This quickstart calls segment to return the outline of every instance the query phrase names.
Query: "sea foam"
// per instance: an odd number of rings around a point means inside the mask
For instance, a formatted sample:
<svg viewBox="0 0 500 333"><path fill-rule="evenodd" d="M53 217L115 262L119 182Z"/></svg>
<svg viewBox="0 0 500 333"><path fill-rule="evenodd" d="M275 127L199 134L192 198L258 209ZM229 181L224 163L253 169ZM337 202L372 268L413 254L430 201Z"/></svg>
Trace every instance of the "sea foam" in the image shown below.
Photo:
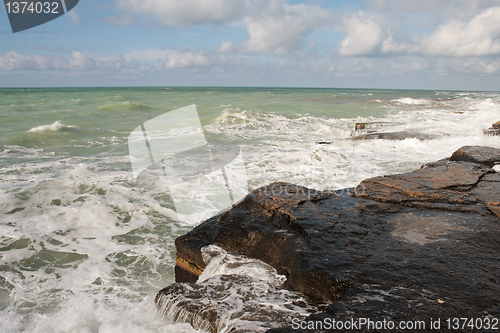
<svg viewBox="0 0 500 333"><path fill-rule="evenodd" d="M69 126L65 125L57 120L53 123L49 125L43 125L32 128L27 132L55 132L60 131L66 128L73 128L76 126Z"/></svg>

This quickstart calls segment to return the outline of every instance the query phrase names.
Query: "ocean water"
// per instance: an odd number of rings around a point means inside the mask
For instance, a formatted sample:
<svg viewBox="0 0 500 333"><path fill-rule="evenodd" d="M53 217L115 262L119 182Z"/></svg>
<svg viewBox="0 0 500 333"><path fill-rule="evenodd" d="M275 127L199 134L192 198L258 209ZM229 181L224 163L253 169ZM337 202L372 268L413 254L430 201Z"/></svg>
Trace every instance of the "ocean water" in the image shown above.
<svg viewBox="0 0 500 333"><path fill-rule="evenodd" d="M159 290L174 282L175 238L191 230L193 226L176 220L175 208L166 185L160 180L140 185L134 179L129 159L128 136L133 129L147 121L175 109L195 103L207 141L230 143L239 146L244 159L249 191L276 181L285 181L322 190L352 187L367 177L411 171L423 164L446 157L462 145L482 145L500 148L500 137L486 136L482 131L500 119L500 93L438 91L261 88L69 88L47 89L0 89L0 325L5 332L196 332L189 325L168 323L155 309L154 298ZM388 122L383 131L413 131L434 136L428 140L408 139L400 141L382 140L351 140L356 122Z"/></svg>

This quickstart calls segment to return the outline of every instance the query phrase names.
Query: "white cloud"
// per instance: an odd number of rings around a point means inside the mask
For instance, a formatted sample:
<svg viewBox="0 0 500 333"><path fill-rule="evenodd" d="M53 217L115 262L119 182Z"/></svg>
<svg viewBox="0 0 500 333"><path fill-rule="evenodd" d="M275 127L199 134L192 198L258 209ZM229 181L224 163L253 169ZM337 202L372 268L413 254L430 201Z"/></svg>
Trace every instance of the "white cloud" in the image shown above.
<svg viewBox="0 0 500 333"><path fill-rule="evenodd" d="M348 18L346 18L338 28L339 31L345 32L346 36L344 40L342 40L339 46L339 52L341 55L352 56L368 55L378 53L381 45L387 38L387 32L383 26L383 22L380 18L363 12L360 12ZM390 48L388 44L385 48Z"/></svg>
<svg viewBox="0 0 500 333"><path fill-rule="evenodd" d="M165 64L165 68L172 68L195 67L205 67L217 64L218 59L211 54L204 50L199 50L195 52L187 51L176 51L168 55L168 60Z"/></svg>
<svg viewBox="0 0 500 333"><path fill-rule="evenodd" d="M223 42L220 46L216 47L214 51L201 48L193 51L185 48L173 49L149 49L132 52L124 55L124 58L128 60L149 61L159 62L161 68L178 68L201 67L207 67L226 64L241 57L237 55L226 55L227 51L234 48L234 45L230 42L227 43Z"/></svg>
<svg viewBox="0 0 500 333"><path fill-rule="evenodd" d="M74 9L69 12L68 11L68 15L70 19L74 24L79 25L82 23L77 14L75 10Z"/></svg>
<svg viewBox="0 0 500 333"><path fill-rule="evenodd" d="M65 58L58 55L52 56L44 56L36 54L31 56L22 54L12 51L0 55L0 70L64 70L87 71L102 69L113 69L136 68L140 65L136 60L128 61L121 55L115 58L105 58L95 59L75 50L69 58Z"/></svg>
<svg viewBox="0 0 500 333"><path fill-rule="evenodd" d="M246 3L245 0L153 0L116 0L115 3L118 9L125 10L135 14L139 14L154 18L160 23L166 25L190 26L211 23L222 23L232 21L241 17L245 12Z"/></svg>
<svg viewBox="0 0 500 333"><path fill-rule="evenodd" d="M66 61L61 61L57 63L57 65L49 69L66 69L79 70L96 69L97 65L96 61L88 56L80 52L75 51L70 58ZM56 58L61 60L63 58Z"/></svg>
<svg viewBox="0 0 500 333"><path fill-rule="evenodd" d="M452 61L449 60L445 62L441 61L443 67L447 68L449 73L458 72L472 74L494 74L500 72L500 61L495 59L496 60L490 60L482 58L472 57L466 58L453 58Z"/></svg>
<svg viewBox="0 0 500 333"><path fill-rule="evenodd" d="M467 23L456 20L452 20L438 27L434 33L422 41L423 51L425 54L434 55L457 56L480 56L491 55L500 53L500 7L495 7L484 10L474 17Z"/></svg>
<svg viewBox="0 0 500 333"><path fill-rule="evenodd" d="M426 0L412 1L390 0L367 0L367 4L370 5L373 10L385 13L405 13L409 14L422 13L436 17L443 17L461 19L468 19L485 9L498 5L498 0Z"/></svg>
<svg viewBox="0 0 500 333"><path fill-rule="evenodd" d="M215 51L200 48L195 51L184 49L170 50L165 60L163 59L158 59L161 67L169 69L178 68L192 68L196 67L200 68L205 67L205 68L216 67L225 67L233 65L238 65L242 63L242 56L238 55L231 55L221 54Z"/></svg>
<svg viewBox="0 0 500 333"><path fill-rule="evenodd" d="M120 27L128 26L139 22L139 20L138 20L131 15L129 14L119 14L121 15L102 18L103 21L107 22Z"/></svg>
<svg viewBox="0 0 500 333"><path fill-rule="evenodd" d="M159 59L163 59L168 57L168 55L175 51L173 51L169 49L165 49L151 48L152 49L139 50L128 53L123 55L127 60L147 61L155 61Z"/></svg>
<svg viewBox="0 0 500 333"><path fill-rule="evenodd" d="M229 53L233 52L237 49L235 45L231 42L233 41L223 41L217 48L218 53Z"/></svg>
<svg viewBox="0 0 500 333"><path fill-rule="evenodd" d="M296 5L281 4L282 1L271 1L272 9L264 15L252 16L245 17L245 22L250 39L243 44L243 51L251 53L262 53L271 52L280 55L282 55L299 48L303 46L304 38L318 28L325 26L328 22L330 16L330 12L318 6L310 6L302 4Z"/></svg>
<svg viewBox="0 0 500 333"><path fill-rule="evenodd" d="M219 53L227 53L239 51L255 54L260 53L273 53L282 55L303 46L305 37L310 34L316 29L326 26L330 17L330 11L315 5L300 4L296 5L288 5L286 0L186 0L182 1L174 0L114 0L117 7L130 13L143 15L165 25L174 25L184 27L211 23L215 24L232 22L238 20L244 20L250 39L240 47L233 45L231 41L225 41L218 48ZM128 20L116 18L109 18L105 20L116 25L123 25L130 24Z"/></svg>
<svg viewBox="0 0 500 333"><path fill-rule="evenodd" d="M500 7L492 7L484 10L473 17L468 22L455 19L450 20L438 26L433 32L426 36L415 35L413 39L404 41L397 40L389 27L388 16L383 19L380 15L361 12L355 14L343 20L341 24L337 26L337 30L344 32L346 36L339 45L339 54L346 56L356 56L399 55L444 56L468 57L473 56L486 56L500 54Z"/></svg>

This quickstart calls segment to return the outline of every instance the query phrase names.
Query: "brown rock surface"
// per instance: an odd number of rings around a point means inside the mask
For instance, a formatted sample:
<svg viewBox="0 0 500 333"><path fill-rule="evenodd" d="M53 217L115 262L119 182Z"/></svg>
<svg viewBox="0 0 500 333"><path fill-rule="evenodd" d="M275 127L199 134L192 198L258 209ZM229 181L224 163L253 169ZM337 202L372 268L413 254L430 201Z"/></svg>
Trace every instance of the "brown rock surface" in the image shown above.
<svg viewBox="0 0 500 333"><path fill-rule="evenodd" d="M433 209L444 209L452 211L473 212L478 214L487 215L488 213L483 201L474 195L470 190L479 183L481 178L493 170L485 166L479 164L467 162L453 162L449 161L441 165L429 167L405 174L376 177L362 181L355 189L353 194L355 197L372 199L377 201L402 204L406 206Z"/></svg>

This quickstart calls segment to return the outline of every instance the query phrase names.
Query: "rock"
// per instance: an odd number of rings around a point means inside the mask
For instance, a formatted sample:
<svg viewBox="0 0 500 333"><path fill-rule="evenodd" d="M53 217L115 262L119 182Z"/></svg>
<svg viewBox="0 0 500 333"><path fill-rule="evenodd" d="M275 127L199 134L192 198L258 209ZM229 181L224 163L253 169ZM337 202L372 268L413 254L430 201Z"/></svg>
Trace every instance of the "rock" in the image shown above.
<svg viewBox="0 0 500 333"><path fill-rule="evenodd" d="M490 136L500 136L500 130L496 129L486 129L485 131L484 129L484 134Z"/></svg>
<svg viewBox="0 0 500 333"><path fill-rule="evenodd" d="M386 132L380 130L389 128L394 127L402 124L394 122L367 122L363 123L355 123L355 130L351 134L351 140L357 141L360 140L385 139L386 140L404 140L410 138L415 138L421 140L427 140L436 138L436 135L427 134L412 130L392 131Z"/></svg>
<svg viewBox="0 0 500 333"><path fill-rule="evenodd" d="M388 122L365 122L361 123L355 123L355 129L356 131L368 129L385 127L390 126L400 125L402 123Z"/></svg>
<svg viewBox="0 0 500 333"><path fill-rule="evenodd" d="M403 140L411 138L415 138L419 140L429 140L437 137L434 135L427 134L414 131L400 131L396 132L383 132L371 133L355 136L350 139L355 141L362 140L375 139L396 140Z"/></svg>
<svg viewBox="0 0 500 333"><path fill-rule="evenodd" d="M486 135L495 136L500 136L500 121L496 122L497 123L492 124L491 128L484 130L484 134Z"/></svg>
<svg viewBox="0 0 500 333"><path fill-rule="evenodd" d="M207 295L206 290L217 289L221 295L208 292L216 303L226 298L223 292L234 287L230 278L219 283L208 281L211 287L180 283L193 281L206 266L201 249L214 244L229 252L262 260L287 277L284 288L301 292L317 305L315 313L305 320L367 318L377 320L423 320L428 326L431 319L456 317L481 318L500 315L500 174L480 162L489 161L492 150L463 147L456 156L473 156L478 163L467 160L442 160L410 173L371 178L363 181L354 189L331 191L316 191L301 186L278 182L253 191L240 203L225 213L210 219L176 240L178 266L189 273L176 276L177 283L161 291L156 300L167 298L179 302L193 318L203 317L210 323L209 327L220 327L218 320L224 316L224 307L198 305L199 295ZM252 331L295 332L289 319L278 322L281 327L265 326L265 322L277 322L276 312L272 308L255 310L258 319ZM250 296L243 296L234 304L246 303ZM280 292L279 288L270 291L270 295Z"/></svg>
<svg viewBox="0 0 500 333"><path fill-rule="evenodd" d="M490 148L491 147L471 146L463 146L453 153L451 157L450 156L450 161L464 161L482 164L492 168L496 164L500 164L500 149Z"/></svg>
<svg viewBox="0 0 500 333"><path fill-rule="evenodd" d="M500 216L500 173L495 173L493 174L489 174L482 178L476 187L471 190L472 194L477 198L491 211L497 216Z"/></svg>
<svg viewBox="0 0 500 333"><path fill-rule="evenodd" d="M155 302L167 320L174 323L185 322L190 324L196 329L201 329L207 332L216 333L223 329L227 332L264 332L270 329L286 326L294 319L304 319L310 314L303 310L308 307L301 294L288 291L244 275L218 275L200 283L175 283L161 290L156 297ZM244 302L230 302L231 299L243 299ZM227 320L232 318L238 320Z"/></svg>
<svg viewBox="0 0 500 333"><path fill-rule="evenodd" d="M427 163L421 166L421 169L425 169L426 168L440 166L447 165L450 160L450 158L449 157L433 162Z"/></svg>
<svg viewBox="0 0 500 333"><path fill-rule="evenodd" d="M406 206L433 209L444 209L452 211L472 212L483 215L489 214L483 202L469 191L479 183L481 177L494 170L482 165L468 162L455 162L449 161L444 164L425 168L409 173L371 178L363 181L354 189L353 196L360 198L366 198L384 202L402 204Z"/></svg>

